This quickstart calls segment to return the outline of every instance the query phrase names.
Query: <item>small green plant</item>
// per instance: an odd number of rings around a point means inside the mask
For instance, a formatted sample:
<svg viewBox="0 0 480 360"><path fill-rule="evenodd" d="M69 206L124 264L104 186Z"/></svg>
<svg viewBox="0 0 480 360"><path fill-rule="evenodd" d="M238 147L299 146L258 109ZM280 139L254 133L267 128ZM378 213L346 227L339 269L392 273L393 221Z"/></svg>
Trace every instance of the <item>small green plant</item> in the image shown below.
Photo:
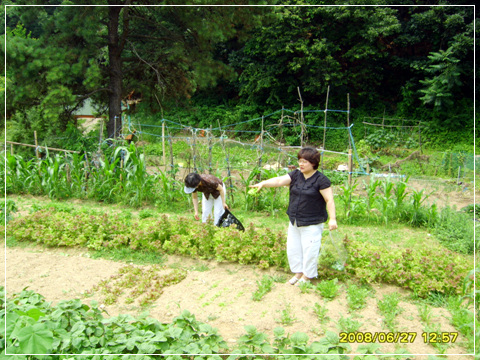
<svg viewBox="0 0 480 360"><path fill-rule="evenodd" d="M335 279L329 280L324 280L318 283L316 287L316 291L323 297L328 300L332 300L338 295L339 289L338 280L336 277Z"/></svg>
<svg viewBox="0 0 480 360"><path fill-rule="evenodd" d="M352 283L347 289L347 301L349 309L354 310L358 310L364 308L366 304L367 297L369 296L370 292L367 288L358 286Z"/></svg>
<svg viewBox="0 0 480 360"><path fill-rule="evenodd" d="M396 323L396 318L403 310L398 306L400 299L400 295L397 293L392 293L390 294L384 295L383 299L378 301L377 305L380 311L384 318L384 323L387 328L391 331L395 331L397 322Z"/></svg>
<svg viewBox="0 0 480 360"><path fill-rule="evenodd" d="M328 308L317 303L315 303L313 309L320 323L322 323L322 324L328 321L329 319L328 315L327 317L328 309Z"/></svg>
<svg viewBox="0 0 480 360"><path fill-rule="evenodd" d="M301 282L297 283L301 293L308 293L313 289L315 289L315 286L310 282Z"/></svg>
<svg viewBox="0 0 480 360"><path fill-rule="evenodd" d="M4 206L1 207L1 211L0 215L4 224L8 223L13 217L14 216L13 214L18 211L15 201L11 200L12 199L7 199Z"/></svg>
<svg viewBox="0 0 480 360"><path fill-rule="evenodd" d="M297 321L297 320L292 312L293 312L290 304L287 304L285 310L284 308L281 312L281 317L276 321L278 322L285 326L291 325L295 322Z"/></svg>
<svg viewBox="0 0 480 360"><path fill-rule="evenodd" d="M266 294L272 290L274 282L274 279L270 276L264 275L261 280L262 281L257 281L258 288L253 294L252 299L255 301L260 301Z"/></svg>
<svg viewBox="0 0 480 360"><path fill-rule="evenodd" d="M250 352L255 353L263 353L261 352L271 353L274 351L267 339L266 334L258 332L255 326L249 325L244 327L246 334L240 337L238 341L240 346L240 349L245 348Z"/></svg>
<svg viewBox="0 0 480 360"><path fill-rule="evenodd" d="M426 342L437 350L439 354L445 354L446 350L451 346L450 337L448 337L449 341L437 341L442 338L442 331L439 324L436 324L426 325L423 329L422 334L425 342Z"/></svg>
<svg viewBox="0 0 480 360"><path fill-rule="evenodd" d="M457 320L461 317L459 316L455 319L462 328L462 333L466 335L467 341L467 346L469 350L478 354L480 350L480 342L474 340L480 338L480 329L478 326L475 333L475 319L477 324L480 322L480 290L474 286L477 277L480 271L477 267L468 273L464 280L462 291L463 300L466 300L466 307L474 306L473 309L475 313L473 316L466 316L463 323Z"/></svg>
<svg viewBox="0 0 480 360"><path fill-rule="evenodd" d="M421 320L426 326L430 326L432 323L434 317L433 316L431 307L425 302L421 302L423 303L417 305L418 313Z"/></svg>
<svg viewBox="0 0 480 360"><path fill-rule="evenodd" d="M144 209L139 212L139 218L141 219L145 219L150 217L154 217L154 213L150 210L148 209Z"/></svg>
<svg viewBox="0 0 480 360"><path fill-rule="evenodd" d="M339 332L354 333L358 331L362 325L360 322L350 317L344 318L342 315L338 321L338 322L337 326L339 330Z"/></svg>

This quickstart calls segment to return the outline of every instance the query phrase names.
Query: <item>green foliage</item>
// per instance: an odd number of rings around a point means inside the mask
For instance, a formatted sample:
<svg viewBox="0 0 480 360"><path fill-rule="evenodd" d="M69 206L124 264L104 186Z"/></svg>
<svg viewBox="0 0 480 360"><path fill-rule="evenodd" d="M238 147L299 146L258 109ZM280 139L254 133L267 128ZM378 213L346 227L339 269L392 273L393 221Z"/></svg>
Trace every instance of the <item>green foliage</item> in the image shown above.
<svg viewBox="0 0 480 360"><path fill-rule="evenodd" d="M253 326L245 326L246 334L239 338L235 349L228 349L227 344L218 333L217 329L196 320L195 316L186 310L171 322L166 324L145 316L135 317L127 315L104 317L101 309L94 300L89 307L78 299L59 302L55 307L46 302L44 297L32 291L25 290L7 299L2 297L0 320L6 341L0 344L0 350L13 354L27 353L32 354L82 354L87 359L93 359L104 354L123 354L127 359L129 355L152 354L156 355L144 355L142 359L152 359L157 355L165 354L213 354L224 355L229 353L240 354L262 353L271 354L347 354L350 350L349 344L341 344L337 335L328 331L326 336L318 341L309 343L307 334L300 332L286 335L285 330L279 327L274 330L275 337L272 345L268 340L266 334L260 332ZM42 359L46 357L30 355L30 359Z"/></svg>
<svg viewBox="0 0 480 360"><path fill-rule="evenodd" d="M367 288L359 286L352 284L347 289L347 302L349 309L353 311L361 309L365 307L367 298L370 294L370 292Z"/></svg>
<svg viewBox="0 0 480 360"><path fill-rule="evenodd" d="M434 226L441 221L438 212L437 207L434 203L428 207L424 206L424 202L431 194L426 194L425 189L417 190L408 186L409 177L405 177L398 181L384 180L375 180L371 179L368 183L364 183L364 188L366 191L366 197L355 193L355 189L359 186L357 182L350 184L346 183L339 188L344 191L337 195L338 201L339 214L344 217L344 221L350 223L361 220L370 223L382 223L386 225L393 222L405 223L417 227L423 226L428 227ZM465 228L466 223L461 223L459 227Z"/></svg>
<svg viewBox="0 0 480 360"><path fill-rule="evenodd" d="M480 348L480 345L477 340L476 345L474 338L478 339L480 335L480 329L477 328L476 332L474 332L476 322L480 321L480 290L475 288L475 283L480 272L480 269L472 269L467 275L464 280L462 293L463 297L462 300L466 299L465 307L468 309L470 306L474 305L474 316L468 316L468 310L464 309L460 310L456 307L450 307L451 312L467 312L467 315L463 322L456 321L459 329L467 338L469 342L469 348L470 348L477 353ZM460 317L456 316L457 320Z"/></svg>
<svg viewBox="0 0 480 360"><path fill-rule="evenodd" d="M15 212L17 212L17 207L16 202L10 199L6 199L4 205L1 209L0 216L2 217L3 225L6 225L13 217Z"/></svg>
<svg viewBox="0 0 480 360"><path fill-rule="evenodd" d="M448 207L440 210L439 217L434 228L434 233L443 245L450 250L463 254L474 254L475 249L474 234L474 227L472 223L472 217L471 215L456 211ZM479 248L477 244L477 251Z"/></svg>
<svg viewBox="0 0 480 360"><path fill-rule="evenodd" d="M336 278L329 280L323 280L316 285L316 291L324 298L329 301L334 299L338 294L339 290L338 280L339 279Z"/></svg>
<svg viewBox="0 0 480 360"><path fill-rule="evenodd" d="M359 321L355 320L351 317L344 318L342 314L339 319L338 322L338 326L339 332L356 333L360 328L362 324Z"/></svg>
<svg viewBox="0 0 480 360"><path fill-rule="evenodd" d="M433 52L428 57L431 63L427 69L427 73L431 73L432 77L420 81L426 88L419 91L425 95L419 99L426 104L432 104L436 107L441 108L445 108L453 105L453 92L461 86L459 65L457 64L461 61L453 56L453 50L451 47L445 51Z"/></svg>
<svg viewBox="0 0 480 360"><path fill-rule="evenodd" d="M270 276L264 275L261 280L262 281L257 281L258 289L253 293L252 298L255 301L260 301L266 294L272 290L274 282L274 279Z"/></svg>
<svg viewBox="0 0 480 360"><path fill-rule="evenodd" d="M176 181L163 172L153 175L147 173L144 155L142 155L133 144L128 147L117 147L110 157L97 156L93 157L73 153L62 156L58 155L47 156L42 160L33 159L26 162L21 156L7 154L5 159L7 189L7 193L28 193L36 195L47 195L50 199L87 198L108 202L117 202L127 204L131 206L139 206L148 203L166 206L184 199L186 195L178 190L183 187Z"/></svg>
<svg viewBox="0 0 480 360"><path fill-rule="evenodd" d="M385 325L390 332L395 332L397 323L396 317L404 310L398 306L399 304L400 298L398 293L392 293L383 296L383 299L377 301L377 305L381 313L384 317L384 321Z"/></svg>
<svg viewBox="0 0 480 360"><path fill-rule="evenodd" d="M62 354L157 354L180 353L219 353L227 350L227 344L210 325L198 322L193 315L186 310L170 324L162 324L153 319L145 317L135 318L129 315L121 315L114 317L104 318L97 302L92 302L91 306L83 304L78 300L61 301L54 307L47 303L42 296L31 291L25 290L2 304L2 310L6 309L8 316L5 318L5 311L0 315L4 329L6 325L6 347L1 349L11 354L25 353L32 354L43 354L47 353ZM153 359L152 355L143 358Z"/></svg>
<svg viewBox="0 0 480 360"><path fill-rule="evenodd" d="M10 220L6 235L18 241L27 241L50 246L80 246L92 249L120 249L124 247L161 254L177 254L220 261L237 262L241 264L256 264L262 268L277 267L283 269L289 268L284 246L285 234L281 232L275 232L267 228L257 228L251 223L244 232L231 228L219 228L210 224L201 227L183 217L172 219L164 215L158 219L150 217L138 220L130 219L120 215L92 214L81 212L62 212L52 208L40 210L24 217ZM439 248L423 248L412 251L411 249L393 248L389 252L385 252L383 247L353 238L345 238L345 245L350 257L344 272L340 273L330 268L319 267L319 271L326 279L318 284L316 289L324 298L333 299L338 292L338 277L352 276L366 283L380 282L392 284L413 290L421 298L432 292L447 294L455 294L459 293L463 279L471 263L464 256Z"/></svg>
<svg viewBox="0 0 480 360"><path fill-rule="evenodd" d="M366 284L377 282L388 283L398 286L411 289L418 297L426 297L430 293L438 293L448 295L460 293L463 280L471 264L471 259L450 251L440 248L419 248L414 251L408 248L399 249L391 248L389 252L384 252L384 247L375 245L352 238L345 241L349 255L348 265L345 270Z"/></svg>

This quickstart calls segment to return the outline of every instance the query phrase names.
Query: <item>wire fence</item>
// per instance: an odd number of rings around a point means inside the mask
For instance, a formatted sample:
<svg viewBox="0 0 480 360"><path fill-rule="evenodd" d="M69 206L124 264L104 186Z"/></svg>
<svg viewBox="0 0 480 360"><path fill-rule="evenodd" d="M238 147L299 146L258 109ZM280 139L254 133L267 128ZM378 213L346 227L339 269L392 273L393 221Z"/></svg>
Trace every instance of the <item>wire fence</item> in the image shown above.
<svg viewBox="0 0 480 360"><path fill-rule="evenodd" d="M191 171L202 173L219 173L230 179L237 172L248 172L255 168L267 170L290 169L296 167L298 150L307 144L317 148L321 154L320 170L339 170L348 174L350 182L353 176L369 175L371 167L367 160L359 155L352 131L353 123L342 127L326 126L327 115L332 113L338 116L349 116L349 110L305 110L297 111L283 108L266 115L222 126L220 121L207 127L196 127L163 118L157 120L154 125L133 120L130 115L125 114L117 124L121 139L113 142L113 147L126 141L149 139L148 152L151 158L157 158L152 162L164 171L169 171L173 176ZM460 181L470 181L477 165L480 165L480 159L472 154L446 151L438 154L434 160L419 157L414 170L415 178L424 179L428 176L446 176ZM395 176L401 174L402 168L393 163L374 170L380 176ZM37 154L48 147L44 139L33 145L7 142L13 153L13 144L34 147ZM286 129L297 138L300 146L287 146L285 140ZM308 135L313 132L324 133L323 142L308 143ZM334 139L339 140L346 151L337 151L326 148ZM407 134L415 134L422 126L418 122L414 125L397 125L408 130ZM319 117L315 117L316 123L312 124L308 114L325 114L323 125L318 123ZM100 134L99 149L101 144L112 139L102 139ZM51 148L51 150L68 152L72 150ZM389 125L388 121L383 121L382 126ZM402 124L407 124L406 120L400 119ZM376 119L366 119L372 121Z"/></svg>

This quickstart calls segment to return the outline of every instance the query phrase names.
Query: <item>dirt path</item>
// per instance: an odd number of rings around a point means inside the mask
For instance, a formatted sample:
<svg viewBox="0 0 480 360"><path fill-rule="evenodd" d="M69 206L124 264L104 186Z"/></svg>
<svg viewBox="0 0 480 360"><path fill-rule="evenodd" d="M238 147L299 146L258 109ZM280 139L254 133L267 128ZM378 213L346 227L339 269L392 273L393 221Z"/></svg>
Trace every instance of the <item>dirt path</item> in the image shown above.
<svg viewBox="0 0 480 360"><path fill-rule="evenodd" d="M414 359L427 359L427 354L438 354L438 349L424 343L422 333L425 326L421 323L417 306L407 299L408 293L392 286L374 286L374 295L369 298L365 308L354 313L348 311L346 296L346 285L342 285L338 297L328 302L315 292L302 293L298 287L276 282L273 289L260 301L252 301L252 295L258 288L257 283L265 274L287 278L284 272L272 270L260 270L255 267L196 260L170 256L167 265L171 268L182 268L187 270L187 277L178 284L166 287L163 293L148 310L151 316L162 322L169 322L184 310L189 310L199 320L218 328L219 332L232 350L241 335L245 333L243 326L254 325L260 331L266 333L272 343L274 327L283 327L289 335L299 331L309 334L309 342L321 339L327 330L339 333L338 323L341 318L350 318L361 323L360 332L387 332L377 308L377 300L381 300L386 293L398 292L403 296L399 306L404 310L397 318L399 332L414 332L418 335L413 343L403 344L381 344L381 353L394 353L399 347L405 348L412 354L425 354ZM6 280L7 293L19 292L26 287L43 295L49 301L56 303L61 300L79 298L87 305L93 298L101 304L104 299L98 291L89 297L85 297L99 282L117 274L126 264L107 260L91 259L86 251L71 249L46 249L39 247L6 249L2 245L0 255L6 259L6 275L4 267L0 267L0 276ZM143 311L136 302L130 303L122 299L115 304L104 306L110 316L122 313L138 314ZM457 332L449 323L450 314L443 308L433 308L434 322L442 332ZM460 335L457 344L452 344L446 351L450 359L474 359L470 356L460 355L466 353L465 348L457 345L463 340ZM321 323L314 311L315 304L327 307L328 321ZM282 316L291 320L292 324L281 323ZM359 344L351 343L353 354Z"/></svg>

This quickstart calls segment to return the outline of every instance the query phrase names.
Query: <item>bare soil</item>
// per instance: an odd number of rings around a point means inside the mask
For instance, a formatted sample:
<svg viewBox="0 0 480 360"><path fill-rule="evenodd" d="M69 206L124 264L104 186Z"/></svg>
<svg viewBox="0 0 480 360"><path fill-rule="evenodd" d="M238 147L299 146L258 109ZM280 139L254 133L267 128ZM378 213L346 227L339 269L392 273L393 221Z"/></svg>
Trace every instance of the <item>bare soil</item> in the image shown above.
<svg viewBox="0 0 480 360"><path fill-rule="evenodd" d="M338 323L340 318L351 318L361 323L360 332L388 332L378 311L377 303L384 295L394 292L401 294L400 307L404 310L397 318L397 332L414 332L416 336L414 343L400 344L381 343L381 353L394 353L400 348L405 348L418 359L427 359L427 354L439 354L438 349L424 342L422 335L424 329L417 305L408 300L409 293L393 286L377 285L373 287L373 296L368 298L367 306L362 310L354 312L349 311L346 298L346 284L342 285L339 296L329 302L313 291L303 294L298 287L276 282L274 288L260 301L252 301L252 295L258 288L257 282L265 275L288 278L284 271L263 270L250 266L243 266L238 264L196 260L169 255L167 266L174 268L181 267L188 270L187 277L178 284L166 287L163 293L148 310L150 316L162 322L169 323L184 310L189 310L200 321L216 327L233 352L240 336L245 334L244 325L254 325L258 331L266 333L273 343L273 330L280 325L289 334L299 331L308 334L310 342L321 339L327 330L339 333ZM72 249L48 249L41 247L13 248L2 246L0 255L6 259L6 267L0 267L0 276L6 279L6 289L9 294L19 292L25 288L36 291L54 304L62 300L81 298L85 304L95 299L102 305L104 299L99 292L86 296L99 282L117 274L126 263L90 258L86 250ZM124 298L112 305L105 306L106 316L129 313L135 316L144 311L137 302L127 303ZM450 323L450 314L444 308L432 308L433 323L443 332L457 332ZM446 353L452 359L473 359L462 345L463 340L460 334L456 343L447 345ZM328 309L328 320L322 324L313 310L316 303ZM287 314L292 324L281 323L282 314ZM352 343L351 347L354 354L360 344Z"/></svg>

